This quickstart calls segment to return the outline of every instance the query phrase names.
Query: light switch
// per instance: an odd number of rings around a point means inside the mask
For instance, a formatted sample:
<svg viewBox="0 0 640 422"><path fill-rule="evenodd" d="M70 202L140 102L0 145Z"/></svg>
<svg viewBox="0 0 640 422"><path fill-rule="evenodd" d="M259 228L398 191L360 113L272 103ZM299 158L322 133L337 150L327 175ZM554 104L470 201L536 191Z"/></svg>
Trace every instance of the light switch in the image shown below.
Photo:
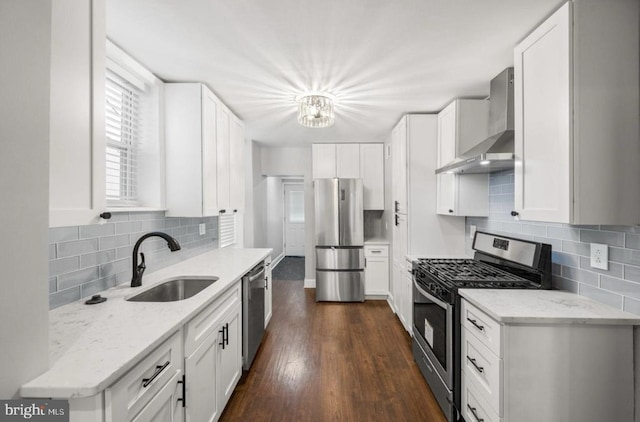
<svg viewBox="0 0 640 422"><path fill-rule="evenodd" d="M205 223L200 223L199 226L199 233L200 235L204 235L206 232L206 228Z"/></svg>

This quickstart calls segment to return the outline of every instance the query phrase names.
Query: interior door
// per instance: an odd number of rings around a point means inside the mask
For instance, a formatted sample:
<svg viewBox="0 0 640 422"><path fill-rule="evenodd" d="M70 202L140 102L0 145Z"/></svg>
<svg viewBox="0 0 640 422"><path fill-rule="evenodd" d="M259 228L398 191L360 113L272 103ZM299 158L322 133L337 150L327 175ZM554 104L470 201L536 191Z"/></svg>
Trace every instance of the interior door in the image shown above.
<svg viewBox="0 0 640 422"><path fill-rule="evenodd" d="M300 183L294 184L285 184L284 190L285 210L285 256L304 256L305 252L305 228L304 205L304 186Z"/></svg>

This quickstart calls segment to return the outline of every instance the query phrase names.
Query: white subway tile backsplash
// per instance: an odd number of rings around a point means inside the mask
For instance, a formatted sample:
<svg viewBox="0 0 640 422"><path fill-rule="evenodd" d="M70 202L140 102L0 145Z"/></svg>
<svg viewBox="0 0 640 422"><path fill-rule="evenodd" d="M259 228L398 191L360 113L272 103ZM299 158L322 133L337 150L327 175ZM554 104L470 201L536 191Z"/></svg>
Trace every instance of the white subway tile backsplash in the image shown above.
<svg viewBox="0 0 640 422"><path fill-rule="evenodd" d="M49 273L50 309L54 308L94 294L122 283L129 283L131 279L131 257L134 243L145 233L151 231L163 231L175 237L181 243L181 250L173 253L168 250L166 241L162 239L150 238L143 243L140 251L145 253L148 273L202 253L217 247L217 217L195 218L164 218L164 212L117 212L104 224L71 227L51 228L49 232ZM205 235L199 235L198 227L199 223L204 223L207 230Z"/></svg>

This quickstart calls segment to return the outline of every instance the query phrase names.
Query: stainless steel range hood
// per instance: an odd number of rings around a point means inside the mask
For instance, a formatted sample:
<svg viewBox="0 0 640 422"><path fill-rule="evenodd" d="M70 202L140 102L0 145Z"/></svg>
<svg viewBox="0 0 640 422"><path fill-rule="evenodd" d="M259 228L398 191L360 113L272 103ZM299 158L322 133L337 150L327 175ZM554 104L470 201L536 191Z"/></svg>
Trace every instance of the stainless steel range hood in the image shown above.
<svg viewBox="0 0 640 422"><path fill-rule="evenodd" d="M454 161L436 170L436 173L456 173L467 174L488 173L513 168L514 162L514 119L513 68L507 68L498 75L491 81L490 92L489 131L492 135L464 153Z"/></svg>

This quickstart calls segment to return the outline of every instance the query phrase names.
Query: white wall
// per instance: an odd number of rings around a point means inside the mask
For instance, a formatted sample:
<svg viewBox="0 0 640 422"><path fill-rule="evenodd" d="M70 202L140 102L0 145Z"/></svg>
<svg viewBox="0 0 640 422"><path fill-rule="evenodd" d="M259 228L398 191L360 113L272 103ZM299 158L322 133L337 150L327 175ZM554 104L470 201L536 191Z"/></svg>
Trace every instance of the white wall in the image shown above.
<svg viewBox="0 0 640 422"><path fill-rule="evenodd" d="M284 241L283 236L283 227L284 223L283 218L283 191L282 178L278 177L266 177L266 196L267 200L266 213L267 217L266 224L267 234L266 238L267 244L266 246L273 249L272 258L277 259L284 253L283 246Z"/></svg>
<svg viewBox="0 0 640 422"><path fill-rule="evenodd" d="M2 152L0 156L0 193L3 205L0 209L0 238L3 244L0 260L2 292L0 302L0 399L16 398L20 386L48 369L48 270L49 130L51 3L38 0L1 0L0 5L0 55L2 62L0 70L0 119Z"/></svg>
<svg viewBox="0 0 640 422"><path fill-rule="evenodd" d="M253 195L254 214L253 219L253 231L254 247L274 247L273 258L277 257L276 249L272 244L279 242L278 250L282 251L282 231L283 227L282 212L283 200L282 177L296 177L304 179L305 199L305 229L305 279L315 279L315 254L314 250L315 238L313 221L315 221L311 167L311 147L267 147L253 141L252 147ZM276 208L276 201L279 208Z"/></svg>

